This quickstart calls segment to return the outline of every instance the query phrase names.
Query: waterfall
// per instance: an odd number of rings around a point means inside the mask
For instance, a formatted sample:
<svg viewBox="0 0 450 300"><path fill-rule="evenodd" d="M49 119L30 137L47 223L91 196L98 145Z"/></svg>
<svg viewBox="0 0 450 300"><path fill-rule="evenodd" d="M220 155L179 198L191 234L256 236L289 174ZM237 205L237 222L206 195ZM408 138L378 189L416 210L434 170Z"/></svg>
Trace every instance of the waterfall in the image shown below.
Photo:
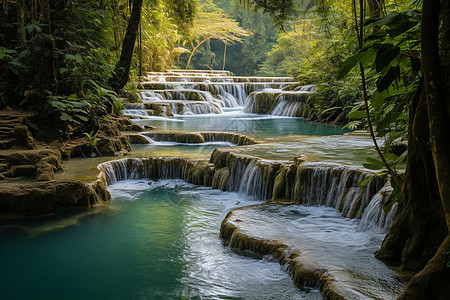
<svg viewBox="0 0 450 300"><path fill-rule="evenodd" d="M187 99L183 92L181 91L174 91L173 96L174 99L179 100L187 100Z"/></svg>
<svg viewBox="0 0 450 300"><path fill-rule="evenodd" d="M149 116L147 111L145 109L145 105L136 103L137 104L132 103L127 105L126 109L123 109L123 114L127 116Z"/></svg>
<svg viewBox="0 0 450 300"><path fill-rule="evenodd" d="M270 88L251 93L248 97L244 108L244 112L251 113L270 114L275 116L298 117L305 117L308 113L306 103L308 98L315 86L308 86L305 90L293 91L286 91L279 89Z"/></svg>
<svg viewBox="0 0 450 300"><path fill-rule="evenodd" d="M345 217L361 219L359 227L362 231L375 229L386 233L391 225L398 205L392 202L392 189L385 179L376 177L366 186L360 186L361 180L374 173L367 170L362 170L341 165L325 163L305 163L301 165L287 165L281 162L264 160L255 157L235 154L224 150L216 149L211 157L211 161L172 157L146 158L130 158L111 161L99 165L99 169L104 173L108 184L127 179L182 179L190 183L199 184L227 191L232 191L261 200L271 199L274 194L274 190L282 188L286 189L285 194L293 201L298 204L313 206L324 206L333 207ZM391 205L390 210L385 212L385 207ZM280 176L286 177L285 181L279 180ZM283 172L288 168L293 172Z"/></svg>
<svg viewBox="0 0 450 300"><path fill-rule="evenodd" d="M163 96L160 94L153 91L141 91L140 94L141 97L144 102L152 101L156 101L165 100Z"/></svg>
<svg viewBox="0 0 450 300"><path fill-rule="evenodd" d="M299 106L304 103L298 102L292 102L286 101L281 95L279 98L280 102L279 103L272 112L271 115L276 116L296 117L297 113Z"/></svg>
<svg viewBox="0 0 450 300"><path fill-rule="evenodd" d="M171 102L170 105L174 114L183 115L207 114L220 114L223 112L222 111L221 107L213 103L205 102L204 103L200 102Z"/></svg>
<svg viewBox="0 0 450 300"><path fill-rule="evenodd" d="M307 86L306 85L307 89L303 90L304 86L299 92L282 92L278 97L278 103L271 113L271 115L277 116L296 117L301 117L305 116L306 112L306 101L310 93L309 89L311 89L316 86Z"/></svg>
<svg viewBox="0 0 450 300"><path fill-rule="evenodd" d="M213 153L210 160L214 165L216 170L227 168L227 176L222 177L223 182L219 182L217 186L226 186L226 190L238 192L242 195L249 196L262 200L267 200L271 198L276 174L282 163L271 161L263 160L255 157L243 155L239 155L229 152L216 149Z"/></svg>
<svg viewBox="0 0 450 300"><path fill-rule="evenodd" d="M317 90L317 86L315 85L304 85L306 86L302 86L300 89L300 91L313 92L315 92Z"/></svg>
<svg viewBox="0 0 450 300"><path fill-rule="evenodd" d="M254 92L247 97L243 111L246 113L255 113L256 111L256 96Z"/></svg>
<svg viewBox="0 0 450 300"><path fill-rule="evenodd" d="M158 157L156 158L132 158L120 159L107 162L98 165L99 170L104 173L108 184L112 184L122 180L139 179L150 179L154 180L163 179L181 179L194 184L202 184L207 186L211 186L212 176L209 176L209 168L204 160L199 160L174 157Z"/></svg>
<svg viewBox="0 0 450 300"><path fill-rule="evenodd" d="M378 191L372 198L369 204L366 208L364 212L359 225L359 230L364 231L374 229L380 229L384 232L388 232L391 225L392 225L393 219L397 210L398 203L394 203L391 207L388 213L385 212L384 208L389 202L393 200L392 192L392 188L390 185L386 184L383 188Z"/></svg>
<svg viewBox="0 0 450 300"><path fill-rule="evenodd" d="M392 200L392 189L388 183L385 183L383 178L374 178L365 186L360 185L361 180L374 173L367 170L363 170L330 163L305 163L297 169L296 181L292 197L296 203L315 206L324 206L333 207L345 217L350 218L361 218L360 229L365 230L377 228L385 232L390 228L396 210L397 204L393 205L389 213L385 214L383 207Z"/></svg>
<svg viewBox="0 0 450 300"><path fill-rule="evenodd" d="M143 137L148 143L149 144L154 144L155 142L154 140L142 133L139 133L138 135Z"/></svg>

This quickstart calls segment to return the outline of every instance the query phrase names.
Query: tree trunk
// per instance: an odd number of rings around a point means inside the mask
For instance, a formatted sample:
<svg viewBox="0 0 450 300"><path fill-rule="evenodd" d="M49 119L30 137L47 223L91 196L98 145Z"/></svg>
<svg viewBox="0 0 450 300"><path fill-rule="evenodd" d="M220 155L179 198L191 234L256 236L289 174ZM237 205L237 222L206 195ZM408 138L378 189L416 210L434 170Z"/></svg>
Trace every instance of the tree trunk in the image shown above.
<svg viewBox="0 0 450 300"><path fill-rule="evenodd" d="M440 12L440 0L428 0L423 2L422 19L422 50L423 68L427 98L428 115L430 116L430 138L441 202L446 217L445 220L450 231L450 136L447 134L450 127L450 114L448 114L450 103L449 96L446 92L445 84L443 79L442 74L450 71L445 69L441 69L439 42ZM447 33L450 29L442 27L443 31ZM448 1L444 1L443 5L448 5ZM449 10L442 10L448 14Z"/></svg>
<svg viewBox="0 0 450 300"><path fill-rule="evenodd" d="M192 58L195 52L198 48L201 45L209 39L209 37L204 39L201 42L194 47L194 45L192 41L191 40L191 45L193 48L193 49L189 57L188 61L186 65L186 69L188 69L190 65L191 61Z"/></svg>
<svg viewBox="0 0 450 300"><path fill-rule="evenodd" d="M223 64L222 70L225 70L226 58L227 47L227 43L225 43L224 51Z"/></svg>
<svg viewBox="0 0 450 300"><path fill-rule="evenodd" d="M414 276L398 299L399 300L412 300L435 299L448 299L450 292L450 286L449 282L450 274L450 267L447 267L447 264L450 259L450 256L447 254L450 248L450 235L447 236L433 258L429 262L424 269Z"/></svg>
<svg viewBox="0 0 450 300"><path fill-rule="evenodd" d="M26 44L26 33L23 29L25 25L25 0L18 0L17 3L16 9L17 15L17 21L18 25L17 38L19 46L25 46ZM5 4L8 5L8 4L9 3Z"/></svg>
<svg viewBox="0 0 450 300"><path fill-rule="evenodd" d="M120 58L114 69L113 75L110 80L110 85L113 90L117 91L124 87L128 80L129 73L134 49L135 44L139 25L141 17L141 13L143 0L133 0L133 6L132 11L122 46L122 50Z"/></svg>
<svg viewBox="0 0 450 300"><path fill-rule="evenodd" d="M58 79L57 64L56 60L57 56L56 51L56 43L55 39L52 35L51 22L51 5L50 0L41 0L40 12L42 23L47 26L43 26L43 32L48 35L42 37L45 47L49 51L40 57L41 61L41 65L39 69L40 73L40 79L39 86L41 90L41 96L46 97L47 95L46 90L53 92L56 92L58 88Z"/></svg>
<svg viewBox="0 0 450 300"><path fill-rule="evenodd" d="M450 112L449 87L445 80L449 78L450 55L448 51L450 47L448 38L450 34L448 24L449 5L448 1L442 1L441 6L438 0L423 0L422 21L422 51L424 82L424 89L418 101L413 101L410 110L410 124L408 142L408 157L405 190L405 200L401 204L402 208L381 248L377 253L377 257L391 259L397 257L401 254L403 266L415 269L434 251L433 259L429 260L424 269L414 276L405 289L399 299L446 299L450 293L450 286L448 281L450 277L450 268L447 266L450 260L449 216L450 212L450 139L447 132L450 127ZM443 19L445 24L440 24L440 13L447 14ZM439 46L439 36L444 37Z"/></svg>
<svg viewBox="0 0 450 300"><path fill-rule="evenodd" d="M372 17L379 17L383 16L384 12L384 0L367 0L367 4L369 16Z"/></svg>
<svg viewBox="0 0 450 300"><path fill-rule="evenodd" d="M48 26L46 26L43 27L43 32L48 33L46 34L51 34L52 30L51 29L51 15L50 4L50 0L41 0L41 8L42 22Z"/></svg>
<svg viewBox="0 0 450 300"><path fill-rule="evenodd" d="M426 105L425 92L420 83L419 88L412 100L410 107L410 115L408 141L408 158L402 198L399 202L399 213L382 245L381 249L376 252L376 257L382 259L401 262L403 267L409 269L417 271L423 268L428 261L432 258L447 233L442 207L439 200L439 196L431 150L429 146L429 140L428 117Z"/></svg>

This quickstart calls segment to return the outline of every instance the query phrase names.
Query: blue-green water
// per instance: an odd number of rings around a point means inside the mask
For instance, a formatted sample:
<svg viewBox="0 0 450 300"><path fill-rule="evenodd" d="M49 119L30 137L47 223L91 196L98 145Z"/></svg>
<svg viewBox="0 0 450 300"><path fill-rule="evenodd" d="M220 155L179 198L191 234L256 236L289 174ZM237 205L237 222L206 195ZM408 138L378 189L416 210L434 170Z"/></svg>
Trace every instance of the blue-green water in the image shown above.
<svg viewBox="0 0 450 300"><path fill-rule="evenodd" d="M157 182L143 180L119 182L109 187L114 199L109 207L88 211L69 209L61 210L49 218L14 222L0 227L0 294L2 299L320 299L322 295L317 290L307 293L295 288L288 274L282 271L278 263L236 254L223 245L218 235L221 221L229 210L244 205L257 203L246 199L235 193L228 193L188 184L178 180L162 180Z"/></svg>
<svg viewBox="0 0 450 300"><path fill-rule="evenodd" d="M272 116L242 113L242 111L229 111L219 115L198 115L186 116L164 117L153 117L147 120L132 120L141 125L147 124L156 127L156 130L173 130L196 131L206 131L210 130L236 132L246 134L258 138L264 138L294 135L338 135L351 131L347 129L342 129L343 126L319 124L312 123L306 119L302 118L276 117Z"/></svg>

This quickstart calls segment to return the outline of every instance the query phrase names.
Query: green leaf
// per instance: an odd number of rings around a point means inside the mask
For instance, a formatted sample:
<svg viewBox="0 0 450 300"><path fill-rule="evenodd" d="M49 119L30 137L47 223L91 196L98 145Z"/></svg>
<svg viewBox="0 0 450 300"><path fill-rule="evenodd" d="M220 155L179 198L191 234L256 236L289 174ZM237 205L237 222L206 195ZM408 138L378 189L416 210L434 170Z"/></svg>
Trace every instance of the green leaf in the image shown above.
<svg viewBox="0 0 450 300"><path fill-rule="evenodd" d="M367 184L371 182L374 177L374 175L370 175L365 177L359 182L359 185L365 187L363 186L367 186Z"/></svg>
<svg viewBox="0 0 450 300"><path fill-rule="evenodd" d="M385 90L396 80L397 80L400 75L400 70L399 66L394 66L396 67L390 67L385 75L381 77L377 80L377 87L379 92L381 92Z"/></svg>
<svg viewBox="0 0 450 300"><path fill-rule="evenodd" d="M388 30L387 31L387 32L391 38L394 38L404 33L412 28L417 25L417 22L413 22L408 20L408 21L403 22L398 26L392 28Z"/></svg>
<svg viewBox="0 0 450 300"><path fill-rule="evenodd" d="M74 108L70 111L72 112L84 114L88 114L89 113L84 110L78 108Z"/></svg>
<svg viewBox="0 0 450 300"><path fill-rule="evenodd" d="M64 110L66 109L66 105L63 103L59 101L50 101L50 104L54 107L60 110Z"/></svg>
<svg viewBox="0 0 450 300"><path fill-rule="evenodd" d="M347 116L348 119L360 119L366 117L366 112L364 111L354 111L350 112Z"/></svg>
<svg viewBox="0 0 450 300"><path fill-rule="evenodd" d="M372 23L379 26L395 24L402 20L402 16L398 13L393 13L388 15L387 15L379 20Z"/></svg>
<svg viewBox="0 0 450 300"><path fill-rule="evenodd" d="M61 73L59 74L63 74L68 71L69 71L69 69L62 67L63 68L60 68L59 72Z"/></svg>
<svg viewBox="0 0 450 300"><path fill-rule="evenodd" d="M363 163L363 166L368 169L375 170L380 170L384 168L385 166L383 162L381 160L373 158L367 157L366 159L367 163Z"/></svg>
<svg viewBox="0 0 450 300"><path fill-rule="evenodd" d="M83 60L80 54L78 52L74 57L74 58L77 62L81 63Z"/></svg>
<svg viewBox="0 0 450 300"><path fill-rule="evenodd" d="M367 36L365 39L366 43L368 41L382 39L384 40L386 38L387 32L382 30L379 31L374 33L373 33Z"/></svg>
<svg viewBox="0 0 450 300"><path fill-rule="evenodd" d="M361 164L366 168L372 170L378 170L383 169L383 166L380 166L376 164L366 163Z"/></svg>
<svg viewBox="0 0 450 300"><path fill-rule="evenodd" d="M66 113L62 113L60 117L61 120L64 121L74 121L74 120L71 116Z"/></svg>
<svg viewBox="0 0 450 300"><path fill-rule="evenodd" d="M82 102L72 101L70 101L70 103L73 107L82 108L86 107L87 106L86 103Z"/></svg>
<svg viewBox="0 0 450 300"><path fill-rule="evenodd" d="M358 63L360 63L364 65L371 61L376 50L370 47L369 47L361 49L358 53L354 55L347 58L343 63L336 76L336 79L340 80L346 76Z"/></svg>
<svg viewBox="0 0 450 300"><path fill-rule="evenodd" d="M399 116L403 113L401 112L399 112L393 111L386 114L385 117L380 120L379 121L377 125L377 131L382 131L393 123L397 121Z"/></svg>
<svg viewBox="0 0 450 300"><path fill-rule="evenodd" d="M338 80L342 79L355 67L358 62L358 60L354 57L356 56L351 56L344 61L336 76L337 81Z"/></svg>
<svg viewBox="0 0 450 300"><path fill-rule="evenodd" d="M85 122L87 122L89 119L87 117L80 115L76 114L75 117Z"/></svg>
<svg viewBox="0 0 450 300"><path fill-rule="evenodd" d="M398 157L396 154L389 152L384 152L383 155L384 156L386 160L395 161L399 158Z"/></svg>
<svg viewBox="0 0 450 300"><path fill-rule="evenodd" d="M372 107L378 110L381 109L384 103L384 101L386 97L386 92L384 91L380 93L377 89L372 95L371 104Z"/></svg>
<svg viewBox="0 0 450 300"><path fill-rule="evenodd" d="M400 52L400 48L398 47L394 47L392 48L386 49L382 49L378 50L375 60L376 70L378 72L380 72L386 67L398 56Z"/></svg>

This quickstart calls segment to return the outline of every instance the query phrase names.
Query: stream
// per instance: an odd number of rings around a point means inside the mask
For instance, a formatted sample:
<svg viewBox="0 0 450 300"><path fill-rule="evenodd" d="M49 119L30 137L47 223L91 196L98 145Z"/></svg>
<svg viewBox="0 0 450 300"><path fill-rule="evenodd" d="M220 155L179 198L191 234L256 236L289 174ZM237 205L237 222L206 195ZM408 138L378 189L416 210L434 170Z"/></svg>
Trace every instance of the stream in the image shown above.
<svg viewBox="0 0 450 300"><path fill-rule="evenodd" d="M304 101L314 89L309 87L288 92L281 91L292 83L292 78L237 77L221 71L185 71L173 70L167 73L149 73L147 81L140 84L143 104L131 104L124 112L138 124L154 126L154 131L185 132L224 131L249 135L257 140L257 144L241 146L225 141L211 141L203 143L182 143L174 141L151 141L147 144L133 145L129 157L135 158L134 168L147 157L184 157L201 161L208 160L215 149L231 152L219 157L237 157L218 173L219 162L214 162L214 175L223 191L182 181L181 170L166 172L163 165L154 179L147 170L138 174L123 162L108 162L112 158L74 159L65 163L67 170L56 175L59 180L69 179L92 180L100 173L95 164L103 163L100 169L107 174L112 200L110 206L87 210L64 208L46 217L12 221L0 227L0 293L4 299L299 299L323 299L318 284L312 281L299 288L292 283L291 270L271 256L230 248L219 236L222 220L233 210L231 223L250 237L283 242L293 250L303 254L301 259L325 269L343 286L344 295L357 295L355 299L395 299L403 288L406 278L373 257L389 227L393 213L385 214L382 209L390 190L381 184L375 185L367 192L357 183L368 174L358 169L366 157L375 154L368 136L353 134L342 126L314 124L299 115L304 113ZM268 170L277 176L284 167L289 169L295 156L308 162L303 169L298 165L295 179L308 178L301 186L286 187L285 195L297 204L290 206L262 204L273 193L265 191L275 183L267 181ZM270 108L264 113L257 113L259 102ZM114 171L122 180L115 181L109 178ZM257 98L274 100L271 105ZM264 190L263 196L255 189Z"/></svg>

